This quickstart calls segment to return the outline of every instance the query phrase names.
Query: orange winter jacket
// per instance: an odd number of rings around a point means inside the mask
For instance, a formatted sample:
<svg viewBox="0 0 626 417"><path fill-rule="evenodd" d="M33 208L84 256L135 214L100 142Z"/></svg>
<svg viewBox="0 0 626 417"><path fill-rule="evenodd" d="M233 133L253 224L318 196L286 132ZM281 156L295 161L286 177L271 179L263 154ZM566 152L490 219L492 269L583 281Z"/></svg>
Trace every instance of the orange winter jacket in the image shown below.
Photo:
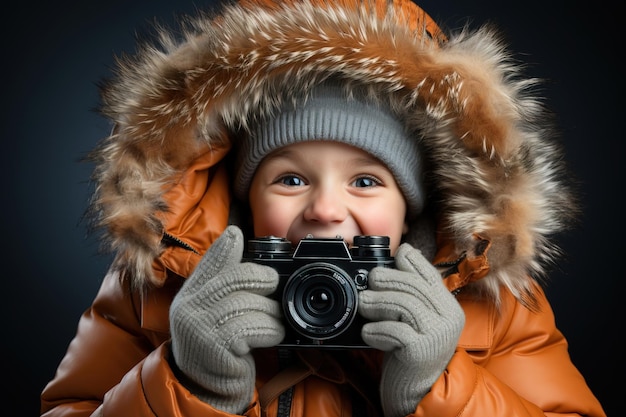
<svg viewBox="0 0 626 417"><path fill-rule="evenodd" d="M405 241L417 245L426 213L437 213L430 223L437 232L436 248L430 256L466 313L466 324L449 365L416 407L413 416L605 416L603 409L569 358L566 341L555 325L552 310L536 278L544 273L544 264L557 254L549 236L563 229L574 208L563 174L561 156L543 123L541 106L532 93L535 80L525 79L494 31L486 28L445 36L427 14L409 0L247 0L225 6L217 15L197 15L183 31L160 30L161 45L140 46L136 55L119 61L115 77L102 85L102 113L112 121L112 132L93 153L95 190L91 212L116 258L90 308L81 316L76 333L54 376L40 395L42 416L229 416L198 399L178 380L171 365L168 312L172 299L208 248L234 218L230 187L233 171L231 149L237 148L240 135L258 115L271 114L282 102L332 77L388 105L423 151L425 183L429 185L426 212L412 221ZM382 353L375 350L291 352L292 363L283 368L283 352L276 349L255 350L257 377L255 395L244 415L275 417L280 394L292 387L291 417L377 416Z"/></svg>
<svg viewBox="0 0 626 417"><path fill-rule="evenodd" d="M542 292L537 290L539 312L533 313L504 290L500 313L494 306L466 299L460 293L458 297L466 315L466 323L458 348L446 370L417 407L414 416L518 416L571 415L604 416L602 408L569 358L566 341L555 326L553 314ZM118 274L110 273L106 277L92 306L81 318L77 334L59 368L54 380L47 386L43 394L43 409L47 416L64 415L88 416L104 401L103 416L223 416L227 415L200 401L178 382L168 363L169 351L168 306L184 279L173 275L163 286L140 296L132 292L128 285L121 285ZM322 376L311 375L296 385L292 405L292 416L324 417L352 415L344 411L352 408L351 397L343 384L330 382ZM257 388L261 387L277 373L275 350L255 352L259 369ZM379 371L381 355L374 350L353 353L356 360L368 367L374 380ZM276 415L277 400L266 406L267 414L263 414L257 393L245 416Z"/></svg>

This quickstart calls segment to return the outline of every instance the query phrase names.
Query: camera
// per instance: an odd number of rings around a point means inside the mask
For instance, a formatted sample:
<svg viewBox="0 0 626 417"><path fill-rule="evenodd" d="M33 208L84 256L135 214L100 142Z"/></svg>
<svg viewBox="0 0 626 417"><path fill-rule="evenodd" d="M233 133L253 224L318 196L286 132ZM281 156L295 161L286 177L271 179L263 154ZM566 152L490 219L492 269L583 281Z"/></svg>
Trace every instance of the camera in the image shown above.
<svg viewBox="0 0 626 417"><path fill-rule="evenodd" d="M286 335L279 346L295 348L313 347L322 348L364 348L368 347L363 341L360 334L364 319L357 314L359 292L367 289L369 271L377 266L393 267L394 261L390 254L389 236L354 236L353 246L349 248L343 238L316 238L310 235L299 241L294 250L291 241L277 237L258 237L248 240L248 248L243 260L273 267L279 273L280 281L278 289L270 297L281 302L286 323Z"/></svg>

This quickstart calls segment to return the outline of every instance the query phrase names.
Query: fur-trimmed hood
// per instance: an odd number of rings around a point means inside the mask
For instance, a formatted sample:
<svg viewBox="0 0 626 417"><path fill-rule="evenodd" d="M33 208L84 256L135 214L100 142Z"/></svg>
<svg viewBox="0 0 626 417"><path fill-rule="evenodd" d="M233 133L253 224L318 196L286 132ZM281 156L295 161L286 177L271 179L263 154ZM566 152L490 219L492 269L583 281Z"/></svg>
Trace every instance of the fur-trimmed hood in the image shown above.
<svg viewBox="0 0 626 417"><path fill-rule="evenodd" d="M132 270L138 283L153 281L152 262L163 250L162 238L166 226L159 214L169 209L164 194L197 157L212 149L225 149L237 137L231 133L246 128L255 115L269 113L278 106L277 91L284 97L299 90L306 90L330 76L344 80L346 85L365 86L373 96L388 104L420 142L430 168L431 194L455 253L460 257L477 253L477 239L489 242L489 273L481 281L487 292L495 296L502 283L521 299L530 292L533 277L538 277L558 252L548 239L575 210L561 178L564 172L557 146L541 121L543 109L533 95L534 80L521 78L520 66L512 60L495 33L488 28L461 32L446 39L429 17L411 3L378 1L338 0L296 0L277 3L266 0L260 5L248 0L224 7L217 16L202 15L188 20L179 39L162 29L159 47L145 45L136 56L120 59L116 77L102 86L102 112L114 123L112 134L93 152L96 188L92 205L94 221L103 231L109 248L116 252L119 266Z"/></svg>

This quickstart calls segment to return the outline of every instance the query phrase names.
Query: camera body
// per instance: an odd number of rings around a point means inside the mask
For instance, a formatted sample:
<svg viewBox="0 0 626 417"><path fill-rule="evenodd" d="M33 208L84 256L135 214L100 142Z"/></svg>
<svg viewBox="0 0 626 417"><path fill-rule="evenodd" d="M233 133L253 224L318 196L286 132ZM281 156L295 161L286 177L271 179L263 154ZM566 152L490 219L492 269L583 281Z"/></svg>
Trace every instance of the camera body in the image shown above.
<svg viewBox="0 0 626 417"><path fill-rule="evenodd" d="M315 238L310 235L300 241L294 251L291 241L284 238L272 237L258 237L248 241L248 248L244 260L273 267L279 273L280 281L278 289L271 297L281 302L286 323L286 335L279 346L294 348L303 348L307 347L340 349L345 348L364 348L368 347L363 341L360 334L364 319L357 314L359 292L367 289L368 274L375 266L394 267L394 259L390 255L388 236L355 236L351 249L341 237L331 238Z"/></svg>

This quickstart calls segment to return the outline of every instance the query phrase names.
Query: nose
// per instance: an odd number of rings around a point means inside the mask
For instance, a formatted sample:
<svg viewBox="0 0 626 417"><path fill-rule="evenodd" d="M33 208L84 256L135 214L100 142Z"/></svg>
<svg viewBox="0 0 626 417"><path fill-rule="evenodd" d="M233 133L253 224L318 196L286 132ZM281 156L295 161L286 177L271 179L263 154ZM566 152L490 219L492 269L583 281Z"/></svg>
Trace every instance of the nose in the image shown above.
<svg viewBox="0 0 626 417"><path fill-rule="evenodd" d="M344 221L347 217L348 211L347 207L342 200L341 195L333 190L329 189L324 189L322 190L318 190L311 198L304 212L304 217L306 221L315 222L325 224L336 223Z"/></svg>

